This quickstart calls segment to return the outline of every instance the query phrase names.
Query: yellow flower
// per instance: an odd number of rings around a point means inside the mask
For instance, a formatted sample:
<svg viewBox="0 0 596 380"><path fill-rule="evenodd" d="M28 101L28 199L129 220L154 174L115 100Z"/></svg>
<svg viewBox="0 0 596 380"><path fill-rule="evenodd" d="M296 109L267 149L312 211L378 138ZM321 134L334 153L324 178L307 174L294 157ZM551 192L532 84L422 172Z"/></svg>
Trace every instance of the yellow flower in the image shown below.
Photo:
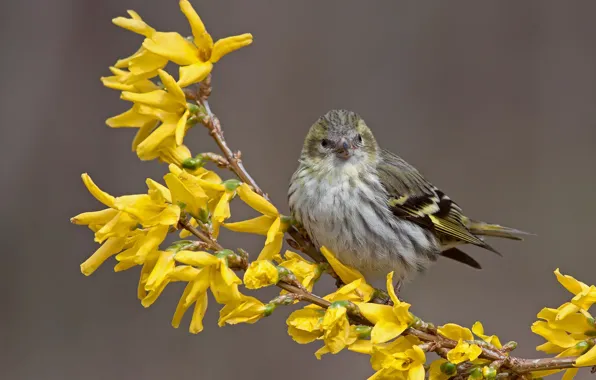
<svg viewBox="0 0 596 380"><path fill-rule="evenodd" d="M257 289L268 286L277 284L279 280L279 274L277 269L271 262L263 260L252 262L246 271L244 277L244 283L247 289Z"/></svg>
<svg viewBox="0 0 596 380"><path fill-rule="evenodd" d="M490 336L484 335L484 328L481 322L477 321L472 327L472 332L477 336L486 342L496 347L496 348L501 349L502 345L499 339L496 335L492 335Z"/></svg>
<svg viewBox="0 0 596 380"><path fill-rule="evenodd" d="M347 317L347 309L339 304L333 303L325 312L321 327L324 331L323 338L325 346L330 353L335 354L340 351L355 340L350 341L350 324Z"/></svg>
<svg viewBox="0 0 596 380"><path fill-rule="evenodd" d="M356 303L365 302L369 301L371 297L371 293L366 293L361 290L362 288L367 286L363 279L358 279L350 283L341 287L336 291L323 297L326 301L332 302L345 300L350 301Z"/></svg>
<svg viewBox="0 0 596 380"><path fill-rule="evenodd" d="M215 256L206 252L198 251L179 251L174 257L176 261L185 264L200 267L207 271L205 275L207 279L201 278L203 283L188 296L190 297L203 288L204 283L208 280L208 285L217 302L221 304L226 304L236 302L241 299L241 295L238 290L238 285L242 283L235 273L228 266L224 256L219 255Z"/></svg>
<svg viewBox="0 0 596 380"><path fill-rule="evenodd" d="M342 264L330 250L325 247L321 247L321 252L329 263L332 268L335 272L345 284L352 283L357 280L361 280L358 289L362 296L364 302L369 301L374 291L373 287L366 283L364 276L360 272L353 268ZM393 292L393 285L389 286ZM396 301L397 297L395 297Z"/></svg>
<svg viewBox="0 0 596 380"><path fill-rule="evenodd" d="M165 175L164 180L171 192L173 203L180 206L194 218L199 218L200 210L206 208L208 200L208 196L198 182L197 178L183 171L180 171L175 165L171 164L170 169L171 173Z"/></svg>
<svg viewBox="0 0 596 380"><path fill-rule="evenodd" d="M178 223L180 212L179 207L172 205L164 198L164 194L169 195L169 191L164 188L162 193L155 193L156 185L148 180L149 194L134 195L114 197L104 192L97 186L86 173L81 176L84 183L91 194L109 208L101 211L85 213L73 217L71 221L76 224L87 224L95 233L95 241L105 244L80 266L83 274L90 275L108 258L118 253L124 249L126 253L121 255L128 258L130 262L122 264L115 269L119 270L143 263L150 253L154 252L165 238L170 227ZM141 229L137 229L140 225Z"/></svg>
<svg viewBox="0 0 596 380"><path fill-rule="evenodd" d="M221 39L214 44L212 37L208 34L202 21L191 5L187 0L180 0L180 8L188 20L192 30L194 41L190 42L179 34L172 32L168 33L156 32L147 37L143 43L144 48L181 66L179 84L183 87L203 80L211 71L214 64L225 55L252 43L252 34L245 34Z"/></svg>
<svg viewBox="0 0 596 380"><path fill-rule="evenodd" d="M429 371L429 380L446 380L452 377L444 373L443 372L441 368L444 364L449 362L446 360L441 358L436 360L432 362Z"/></svg>
<svg viewBox="0 0 596 380"><path fill-rule="evenodd" d="M102 77L100 78L105 87L122 91L128 91L142 93L153 91L160 88L150 80L145 78L146 77L136 75L128 71L123 70L116 67L111 67L109 68L113 75L108 77Z"/></svg>
<svg viewBox="0 0 596 380"><path fill-rule="evenodd" d="M151 52L142 46L138 51L129 57L119 60L114 66L118 68L128 68L135 77L146 78L151 78L157 75L157 70L165 67L168 61L166 58ZM111 21L118 26L148 38L155 36L156 30L143 21L141 17L136 12L129 10L128 13L132 18L118 17Z"/></svg>
<svg viewBox="0 0 596 380"><path fill-rule="evenodd" d="M371 334L371 339L374 344L386 342L396 337L406 330L413 321L413 317L409 311L410 304L400 301L395 294L393 287L393 271L387 275L387 287L390 297L394 304L393 306L368 303L357 303L362 314L370 321L375 324Z"/></svg>
<svg viewBox="0 0 596 380"><path fill-rule="evenodd" d="M594 329L589 320L591 317L590 313L584 312L585 313L577 312L572 314L568 314L563 318L557 318L559 315L559 311L566 308L568 304L567 303L556 309L544 308L538 313L537 317L546 321L551 329L556 329L565 331L574 334L583 334Z"/></svg>
<svg viewBox="0 0 596 380"><path fill-rule="evenodd" d="M445 337L457 341L462 340L466 340L470 341L474 339L474 338L470 329L462 327L453 323L449 323L442 326L437 329L438 333Z"/></svg>
<svg viewBox="0 0 596 380"><path fill-rule="evenodd" d="M167 137L175 136L176 144L181 145L186 131L190 125L187 123L190 114L184 93L180 87L168 73L160 69L158 72L160 78L166 90L156 90L144 93L140 93L127 91L122 92L121 98L125 100L130 101L139 106L144 106L141 110L146 115L152 116L161 121L161 125L153 131L141 142L137 145L137 155L143 160L151 159L155 156L158 149Z"/></svg>
<svg viewBox="0 0 596 380"><path fill-rule="evenodd" d="M334 354L340 351L344 348L347 348L352 351L361 353L371 355L373 351L373 346L369 340L359 339L361 334L360 329L364 327L370 329L368 326L362 326L348 325L349 330L347 335L341 334L338 336L334 336L333 339L325 341L325 345L316 351L315 355L318 360L321 360L322 356L329 353ZM343 319L340 319L340 323L343 323ZM330 313L327 310L326 316ZM333 317L328 317L329 321ZM322 327L326 332L329 331Z"/></svg>
<svg viewBox="0 0 596 380"><path fill-rule="evenodd" d="M475 360L479 357L482 352L482 350L478 345L474 344L470 344L466 342L461 339L459 339L457 346L449 351L447 357L450 362L454 364L459 364L465 361L471 361Z"/></svg>
<svg viewBox="0 0 596 380"><path fill-rule="evenodd" d="M259 300L253 297L243 296L239 302L225 305L220 311L220 315L218 323L220 327L227 323L232 325L240 323L246 323L251 324L256 322L260 319L265 316L266 306Z"/></svg>
<svg viewBox="0 0 596 380"><path fill-rule="evenodd" d="M424 364L426 361L425 352L418 346L419 342L416 338L409 336L402 337L395 340L395 341L383 346L374 346L371 358L371 365L377 372L368 380L389 379L424 380L425 376Z"/></svg>
<svg viewBox="0 0 596 380"><path fill-rule="evenodd" d="M201 332L203 329L202 321L207 309L208 303L207 290L210 283L210 272L209 268L204 268L200 269L189 267L192 268L191 273L180 273L174 272L169 275L173 277L180 276L180 280L185 281L189 281L179 301L172 320L172 327L178 328L185 312L194 302L195 306L189 330L190 332L195 334Z"/></svg>
<svg viewBox="0 0 596 380"><path fill-rule="evenodd" d="M227 229L237 232L253 233L267 236L264 248L261 251L257 260L272 260L275 256L279 254L283 244L283 236L288 227L288 223L282 221L282 217L274 206L262 196L256 193L246 184L242 183L237 189L238 196L248 205L264 215L259 217L244 221L224 224Z"/></svg>
<svg viewBox="0 0 596 380"><path fill-rule="evenodd" d="M279 265L291 271L295 275L297 279L308 291L312 291L315 283L320 277L322 273L322 271L319 264L313 263L305 259L298 254L287 250L284 255L285 260L281 261Z"/></svg>
<svg viewBox="0 0 596 380"><path fill-rule="evenodd" d="M318 308L302 308L291 313L287 320L288 329L288 333L292 338L295 341L300 344L305 344L310 343L319 338L323 335L322 326L325 310Z"/></svg>
<svg viewBox="0 0 596 380"><path fill-rule="evenodd" d="M595 285L589 286L584 283L577 280L571 276L567 275L562 275L557 268L554 272L558 280L567 290L575 295L569 304L558 312L557 319L563 319L566 315L574 313L580 310L587 311L596 301L596 289Z"/></svg>
<svg viewBox="0 0 596 380"><path fill-rule="evenodd" d="M564 349L569 348L575 346L578 341L570 335L565 331L551 327L548 322L544 321L537 321L532 324L531 329L534 333L541 336L553 345L560 347Z"/></svg>

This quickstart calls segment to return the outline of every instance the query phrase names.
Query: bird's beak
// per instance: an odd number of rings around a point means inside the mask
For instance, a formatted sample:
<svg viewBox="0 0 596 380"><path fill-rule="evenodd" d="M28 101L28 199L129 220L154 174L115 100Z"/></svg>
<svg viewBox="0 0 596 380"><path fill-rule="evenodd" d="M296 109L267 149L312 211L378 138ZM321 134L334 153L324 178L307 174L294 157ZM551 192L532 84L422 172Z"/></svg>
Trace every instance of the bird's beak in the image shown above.
<svg viewBox="0 0 596 380"><path fill-rule="evenodd" d="M349 144L347 140L342 138L337 144L336 147L335 152L337 156L345 160L346 160L352 156L352 148L350 144Z"/></svg>

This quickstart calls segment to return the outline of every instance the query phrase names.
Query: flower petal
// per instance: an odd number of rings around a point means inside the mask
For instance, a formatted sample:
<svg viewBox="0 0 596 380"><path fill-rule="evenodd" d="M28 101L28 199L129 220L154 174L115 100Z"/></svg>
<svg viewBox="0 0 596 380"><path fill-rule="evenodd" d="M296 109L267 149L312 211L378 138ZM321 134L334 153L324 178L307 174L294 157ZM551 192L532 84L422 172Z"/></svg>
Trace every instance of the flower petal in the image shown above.
<svg viewBox="0 0 596 380"><path fill-rule="evenodd" d="M211 53L213 46L213 39L207 31L201 19L188 0L180 0L180 9L187 19L190 25L194 39L194 43L207 59Z"/></svg>
<svg viewBox="0 0 596 380"><path fill-rule="evenodd" d="M267 235L268 232L272 224L276 219L266 215L264 215L248 220L238 222L228 223L224 223L223 226L228 229L235 232L251 233L256 234L263 235Z"/></svg>
<svg viewBox="0 0 596 380"><path fill-rule="evenodd" d="M98 201L111 208L114 208L115 198L109 194L103 191L93 182L91 178L87 173L83 173L81 176L84 184L88 190Z"/></svg>
<svg viewBox="0 0 596 380"><path fill-rule="evenodd" d="M208 306L208 300L207 293L202 293L199 297L196 302L195 307L189 329L189 333L195 334L200 333L203 329L203 324L202 322Z"/></svg>
<svg viewBox="0 0 596 380"><path fill-rule="evenodd" d="M107 240L100 248L96 250L94 254L89 257L86 261L82 263L80 267L83 274L87 276L91 275L105 260L121 251L123 247L125 242L125 238L116 237L112 237Z"/></svg>
<svg viewBox="0 0 596 380"><path fill-rule="evenodd" d="M191 251L183 250L178 252L175 256L175 260L180 263L200 267L204 267L218 264L218 260L217 257L207 252L201 251Z"/></svg>
<svg viewBox="0 0 596 380"><path fill-rule="evenodd" d="M213 68L213 64L210 62L197 62L190 65L182 66L179 67L179 78L178 85L181 87L186 87L192 84L200 82L204 80L209 74Z"/></svg>
<svg viewBox="0 0 596 380"><path fill-rule="evenodd" d="M575 362L575 366L580 367L596 366L596 346L594 346L588 351L584 354L577 358Z"/></svg>
<svg viewBox="0 0 596 380"><path fill-rule="evenodd" d="M187 123L189 115L190 115L190 111L187 109L178 121L175 131L175 140L177 145L182 145L185 134L189 126Z"/></svg>
<svg viewBox="0 0 596 380"><path fill-rule="evenodd" d="M347 284L352 282L358 279L365 278L360 272L353 268L345 265L341 263L331 251L325 247L321 247L321 252L325 257L331 266L343 282Z"/></svg>
<svg viewBox="0 0 596 380"><path fill-rule="evenodd" d="M178 33L174 32L155 32L151 38L146 38L143 43L143 47L152 52L166 58L179 65L189 65L199 61L198 51L196 47Z"/></svg>
<svg viewBox="0 0 596 380"><path fill-rule="evenodd" d="M371 341L373 345L386 342L393 339L401 334L407 327L407 325L401 325L394 322L390 320L381 320L376 323L372 330L371 335Z"/></svg>
<svg viewBox="0 0 596 380"><path fill-rule="evenodd" d="M278 217L279 213L277 209L267 200L263 197L252 190L246 183L242 183L237 189L237 192L240 198L248 205L252 208L261 213L273 217Z"/></svg>
<svg viewBox="0 0 596 380"><path fill-rule="evenodd" d="M253 41L253 36L249 32L244 34L225 38L219 40L214 44L213 49L211 56L210 61L214 63L218 62L222 57L234 51L246 46L250 45Z"/></svg>

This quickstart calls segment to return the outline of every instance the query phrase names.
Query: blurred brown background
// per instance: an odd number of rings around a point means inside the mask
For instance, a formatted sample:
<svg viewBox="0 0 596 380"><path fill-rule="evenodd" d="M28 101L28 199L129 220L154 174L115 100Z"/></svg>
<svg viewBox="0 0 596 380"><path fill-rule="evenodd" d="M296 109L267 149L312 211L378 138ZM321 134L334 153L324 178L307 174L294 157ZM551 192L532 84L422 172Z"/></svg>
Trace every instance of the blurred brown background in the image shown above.
<svg viewBox="0 0 596 380"><path fill-rule="evenodd" d="M590 1L291 1L192 1L215 38L252 31L255 45L224 58L216 67L212 107L220 116L230 145L243 150L246 166L286 213L286 190L308 126L329 108L349 108L361 113L383 145L405 157L462 205L469 215L537 233L525 242L492 241L505 257L474 249L468 249L487 269L478 272L443 260L404 289L416 315L437 323L452 321L470 326L477 319L483 321L488 332L519 341L518 355L537 356L533 346L542 341L528 330L541 306L558 306L569 297L551 274L556 267L586 282L595 284L593 247L596 179L596 2ZM126 109L117 92L102 87L98 77L108 74L108 65L136 50L142 38L111 25L110 19L133 8L158 29L191 33L176 1L108 0L23 0L1 2L0 120L2 213L0 281L3 295L0 310L0 379L274 379L363 379L373 374L366 357L347 352L318 361L312 356L318 345L299 346L286 334L285 317L291 310L282 309L256 325L217 328L217 306L211 302L204 333L194 337L184 329L172 329L169 323L182 288L173 286L147 311L136 299L137 270L115 274L108 263L89 279L79 273L79 264L96 248L89 230L68 224L70 215L101 207L83 188L79 175L87 170L101 187L114 194L143 192L145 177L160 178L168 168L155 162L141 163L130 150L133 130L108 130L103 120ZM257 253L263 239L228 234L224 244ZM215 149L198 127L186 138L195 152ZM318 287L320 294L333 288L329 281ZM249 215L243 211L233 214L237 220Z"/></svg>

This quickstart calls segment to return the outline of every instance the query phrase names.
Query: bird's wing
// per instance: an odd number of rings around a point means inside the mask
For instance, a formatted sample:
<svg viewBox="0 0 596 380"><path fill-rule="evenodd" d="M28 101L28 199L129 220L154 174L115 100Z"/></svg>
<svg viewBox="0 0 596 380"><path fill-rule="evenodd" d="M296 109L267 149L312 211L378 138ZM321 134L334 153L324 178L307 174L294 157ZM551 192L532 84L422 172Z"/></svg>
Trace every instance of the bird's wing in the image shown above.
<svg viewBox="0 0 596 380"><path fill-rule="evenodd" d="M381 154L381 159L377 168L381 182L389 195L389 207L395 216L411 221L432 230L444 241L459 241L476 245L497 252L492 248L472 233L466 226L467 218L462 213L461 208L440 190L427 181L415 168L393 153L383 150Z"/></svg>

